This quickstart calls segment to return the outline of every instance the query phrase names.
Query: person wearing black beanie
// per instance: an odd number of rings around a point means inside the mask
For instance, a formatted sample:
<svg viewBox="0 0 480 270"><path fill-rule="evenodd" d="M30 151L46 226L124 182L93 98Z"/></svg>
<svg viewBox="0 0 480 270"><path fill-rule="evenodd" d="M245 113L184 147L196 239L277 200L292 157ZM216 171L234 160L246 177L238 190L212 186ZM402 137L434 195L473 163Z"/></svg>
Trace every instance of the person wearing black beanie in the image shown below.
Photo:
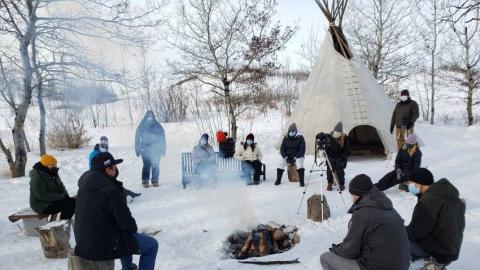
<svg viewBox="0 0 480 270"><path fill-rule="evenodd" d="M409 192L415 195L421 195L413 211L411 222L406 228L410 242L410 249L412 261L423 258L428 258L432 257L440 264L446 265L458 259L463 238L463 234L465 226L465 205L459 196L459 191L445 178L435 182L432 174L427 168L418 168L410 173L408 178L409 182Z"/></svg>
<svg viewBox="0 0 480 270"><path fill-rule="evenodd" d="M371 269L394 270L408 270L410 263L410 257L408 237L401 217L393 207L392 202L380 191L374 186L369 176L361 174L354 177L349 184L349 191L351 194L354 202L349 211L352 215L349 225L349 231L341 244L333 244L329 252L323 253L320 259L323 270L358 270Z"/></svg>
<svg viewBox="0 0 480 270"><path fill-rule="evenodd" d="M260 182L260 176L262 172L262 163L261 161L263 157L262 151L255 141L254 134L251 133L246 136L245 142L242 142L239 147L235 150L234 158L241 161L241 166L243 177L247 182L249 185L251 181L250 179L253 173L253 184L258 185Z"/></svg>
<svg viewBox="0 0 480 270"><path fill-rule="evenodd" d="M403 89L400 94L400 101L396 105L392 114L390 126L390 132L392 135L395 129L395 134L397 142L397 149L400 150L405 140L405 137L409 135L414 133L414 126L416 121L419 117L419 108L418 103L411 99L408 89Z"/></svg>

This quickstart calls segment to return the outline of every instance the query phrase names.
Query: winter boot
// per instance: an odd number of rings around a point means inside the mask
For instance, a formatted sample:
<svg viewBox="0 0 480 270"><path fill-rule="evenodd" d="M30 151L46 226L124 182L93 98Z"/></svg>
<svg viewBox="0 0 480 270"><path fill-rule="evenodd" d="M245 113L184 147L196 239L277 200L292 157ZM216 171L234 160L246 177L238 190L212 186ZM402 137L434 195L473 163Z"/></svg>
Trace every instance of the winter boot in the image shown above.
<svg viewBox="0 0 480 270"><path fill-rule="evenodd" d="M332 191L333 190L332 183L328 183L327 187L327 191Z"/></svg>
<svg viewBox="0 0 480 270"><path fill-rule="evenodd" d="M340 191L344 191L345 189L345 185L340 185L339 188Z"/></svg>
<svg viewBox="0 0 480 270"><path fill-rule="evenodd" d="M300 182L299 180L300 184L300 187L304 187L305 186L304 182L305 170L306 169L302 168L297 170L299 176Z"/></svg>
<svg viewBox="0 0 480 270"><path fill-rule="evenodd" d="M281 179L283 175L284 170L282 169L277 169L277 178L275 184L276 185L280 185L281 181Z"/></svg>
<svg viewBox="0 0 480 270"><path fill-rule="evenodd" d="M143 181L142 184L144 188L149 188L149 183L147 181Z"/></svg>
<svg viewBox="0 0 480 270"><path fill-rule="evenodd" d="M159 187L159 186L158 182L152 182L152 186L155 187Z"/></svg>

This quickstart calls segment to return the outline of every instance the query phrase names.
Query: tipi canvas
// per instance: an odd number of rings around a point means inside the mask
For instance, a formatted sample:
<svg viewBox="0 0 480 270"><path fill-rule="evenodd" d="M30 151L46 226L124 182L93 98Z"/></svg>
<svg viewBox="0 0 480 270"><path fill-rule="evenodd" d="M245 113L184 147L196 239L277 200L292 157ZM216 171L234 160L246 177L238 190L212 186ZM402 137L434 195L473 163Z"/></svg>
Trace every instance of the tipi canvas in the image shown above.
<svg viewBox="0 0 480 270"><path fill-rule="evenodd" d="M367 154L384 155L389 159L391 153L396 151L395 139L389 132L389 124L393 109L393 104L371 74L368 69L351 54L347 58L336 50L339 46L334 38L342 34L337 27L331 26L329 31L326 35L316 63L313 68L302 92L297 105L288 123L295 123L304 136L307 144L307 154L315 154L315 136L320 132L330 133L338 121L343 121L343 132L348 135L354 152ZM346 41L342 35L341 43Z"/></svg>

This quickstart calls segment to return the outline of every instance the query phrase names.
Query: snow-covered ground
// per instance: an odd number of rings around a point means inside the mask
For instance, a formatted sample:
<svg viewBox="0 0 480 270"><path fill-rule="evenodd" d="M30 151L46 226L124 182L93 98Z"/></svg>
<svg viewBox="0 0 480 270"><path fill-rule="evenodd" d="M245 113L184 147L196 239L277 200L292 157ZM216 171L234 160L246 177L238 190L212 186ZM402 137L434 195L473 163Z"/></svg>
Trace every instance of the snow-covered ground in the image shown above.
<svg viewBox="0 0 480 270"><path fill-rule="evenodd" d="M140 228L157 228L162 230L155 238L160 242L156 269L321 269L318 256L334 243L341 242L346 232L349 218L342 202L342 196L348 208L352 203L349 193L328 192L326 196L332 210L332 218L323 225L306 220L306 205L305 200L299 215L297 211L303 189L285 180L279 187L273 185L278 156L278 152L275 148L281 128L281 121L278 113L270 113L266 116L258 116L253 123L253 132L265 155L264 162L267 166L267 181L258 186L247 186L237 181L222 181L217 188L206 187L198 190L190 187L183 191L180 184L181 176L180 153L191 149L198 139L200 133L192 122L165 124L167 139L167 155L161 162L161 187L143 189L140 180L141 160L135 156L133 146L135 129L131 127L112 127L105 129L94 129L89 132L95 140L101 135L106 135L110 138L111 151L115 157L122 158L126 161L119 166L120 176L126 187L144 194L129 205ZM467 204L465 236L460 259L447 269L477 269L476 257L480 252L480 182L480 159L479 125L468 128L452 127L442 127L420 124L417 129L425 145L422 149L424 154L423 165L432 170L436 179L446 177L456 185ZM29 178L8 179L2 174L0 181L0 269L46 270L67 269L67 259L45 259L38 238L23 236L16 224L8 222L7 216L19 209L28 205L29 187ZM255 224L270 222L295 225L300 229L301 243L288 252L269 256L261 259L300 259L301 264L284 266L259 266L243 265L233 260L222 259L221 249L223 242L230 233L237 229L246 229ZM87 169L87 158L92 145L79 150L52 153L59 159L60 175L70 194L76 194L78 177ZM354 159L350 162L346 171L347 180L360 173L365 173L377 180L392 168L394 161ZM387 194L408 225L416 198L393 187ZM306 199L315 193L319 193L322 182L319 173L312 173ZM29 156L29 168L35 163L37 152ZM305 164L309 171L314 157L308 156ZM420 265L416 264L409 269L418 269ZM310 179L310 174L306 172L306 179ZM117 259L116 268L121 268Z"/></svg>

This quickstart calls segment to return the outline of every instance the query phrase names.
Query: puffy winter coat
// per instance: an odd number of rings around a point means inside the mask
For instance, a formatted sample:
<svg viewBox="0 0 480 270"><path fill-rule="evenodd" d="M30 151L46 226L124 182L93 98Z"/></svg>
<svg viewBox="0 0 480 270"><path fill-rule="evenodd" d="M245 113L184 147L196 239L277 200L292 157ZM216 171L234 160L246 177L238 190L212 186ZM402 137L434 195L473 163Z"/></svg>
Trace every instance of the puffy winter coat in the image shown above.
<svg viewBox="0 0 480 270"><path fill-rule="evenodd" d="M99 146L99 144L97 143L94 148L89 155L89 169L92 169L92 161L95 156L100 153Z"/></svg>
<svg viewBox="0 0 480 270"><path fill-rule="evenodd" d="M137 232L137 226L135 220L132 216L127 204L126 198L123 194L123 190L122 183L109 177L105 174L94 170L89 170L81 176L78 183L79 187L75 209L75 222L74 231L76 243L75 252L76 255L91 260L108 260L122 257L133 254L138 254L139 248L133 234Z"/></svg>
<svg viewBox="0 0 480 270"><path fill-rule="evenodd" d="M234 156L235 150L235 141L232 140L234 139L228 138L223 142L219 142L219 152L223 158L230 158Z"/></svg>
<svg viewBox="0 0 480 270"><path fill-rule="evenodd" d="M332 141L326 145L326 149L325 149L333 168L340 168L345 169L347 165L348 156L351 154L351 149L348 137L344 135L344 141L343 146L341 145L337 139L332 139Z"/></svg>
<svg viewBox="0 0 480 270"><path fill-rule="evenodd" d="M212 146L208 144L202 146L199 142L193 149L192 154L192 162L193 168L195 168L196 169L199 164L204 162L207 163L211 164L215 163L215 154L214 150Z"/></svg>
<svg viewBox="0 0 480 270"><path fill-rule="evenodd" d="M415 122L419 116L419 108L417 103L409 98L406 102L401 101L397 103L393 112L391 120L391 125L392 129L395 125L398 128L402 128L402 126L409 128L413 128Z"/></svg>
<svg viewBox="0 0 480 270"><path fill-rule="evenodd" d="M234 158L240 160L252 161L257 160L261 161L263 157L263 155L259 146L255 143L254 142L253 147L248 145L244 143L241 143L241 144L237 149L235 153Z"/></svg>
<svg viewBox="0 0 480 270"><path fill-rule="evenodd" d="M357 261L358 266L363 270L408 270L410 262L410 253L408 237L402 219L393 207L391 202L384 194L374 186L369 192L353 205L349 211L352 214L347 235L341 244L333 246L330 250L341 257Z"/></svg>
<svg viewBox="0 0 480 270"><path fill-rule="evenodd" d="M166 150L166 139L164 130L161 125L154 117L153 112L148 111L136 130L135 141L135 150L137 155L140 154L145 155L151 158L159 158L165 156ZM150 116L154 119L150 121L147 120Z"/></svg>
<svg viewBox="0 0 480 270"><path fill-rule="evenodd" d="M305 156L306 145L305 140L303 136L300 132L297 132L296 136L294 137L293 138L287 135L283 138L282 143L280 149L280 153L283 159L284 158L290 157L297 158L301 158Z"/></svg>
<svg viewBox="0 0 480 270"><path fill-rule="evenodd" d="M417 168L421 166L422 153L419 148L418 149L416 145L415 147L415 151L412 156L408 153L409 149L405 148L405 146L400 150L398 151L395 162L395 169L401 168L400 169L402 170L402 174L406 177L408 176L410 172Z"/></svg>
<svg viewBox="0 0 480 270"><path fill-rule="evenodd" d="M38 161L33 167L29 174L30 178L30 205L33 210L38 213L42 213L52 202L62 200L67 196L68 198L68 193L58 174L59 173L52 174L50 170L46 167L42 165Z"/></svg>
<svg viewBox="0 0 480 270"><path fill-rule="evenodd" d="M414 241L423 249L434 257L441 263L448 263L458 259L463 238L463 234L465 226L465 205L459 198L459 191L446 179L441 179L432 185L419 199L414 209L411 222L407 227L409 239Z"/></svg>

